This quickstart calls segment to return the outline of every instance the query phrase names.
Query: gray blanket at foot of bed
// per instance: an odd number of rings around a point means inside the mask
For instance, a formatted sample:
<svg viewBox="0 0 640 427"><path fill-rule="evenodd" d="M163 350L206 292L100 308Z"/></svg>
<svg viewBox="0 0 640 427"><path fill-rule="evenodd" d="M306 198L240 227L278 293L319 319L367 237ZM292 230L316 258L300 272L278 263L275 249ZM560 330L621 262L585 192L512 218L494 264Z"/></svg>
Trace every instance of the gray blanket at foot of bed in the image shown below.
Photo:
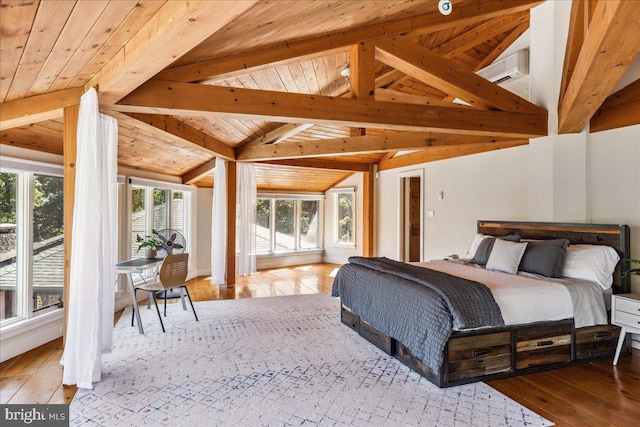
<svg viewBox="0 0 640 427"><path fill-rule="evenodd" d="M503 326L504 322L499 309L489 289L483 284L436 271L383 258L373 258L351 257L348 264L342 265L334 280L332 294L340 297L342 303L382 332L398 340L432 369L438 372L443 360L444 349L454 327L460 330L488 326Z"/></svg>

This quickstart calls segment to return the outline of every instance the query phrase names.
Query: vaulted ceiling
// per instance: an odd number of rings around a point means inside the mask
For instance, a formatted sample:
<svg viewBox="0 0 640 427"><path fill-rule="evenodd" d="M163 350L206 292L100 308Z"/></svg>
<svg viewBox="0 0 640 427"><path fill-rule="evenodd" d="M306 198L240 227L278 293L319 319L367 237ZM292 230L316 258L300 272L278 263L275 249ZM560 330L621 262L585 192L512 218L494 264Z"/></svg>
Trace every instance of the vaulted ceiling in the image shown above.
<svg viewBox="0 0 640 427"><path fill-rule="evenodd" d="M259 188L280 191L324 191L355 172L368 170L372 163L382 169L527 144L529 138L547 134L547 111L473 74L493 61L529 28L529 10L542 0L453 0L453 13L445 17L437 11L437 1L144 1L67 1L2 0L0 57L1 143L62 155L63 108L78 102L79 95L90 87L97 87L102 111L119 120L119 166L181 177L183 182L209 187L216 158L257 163ZM638 13L625 6L606 15L612 20ZM595 7L575 11L572 20L599 13ZM588 37L575 38L574 49L589 43ZM615 30L604 29L610 38L622 37ZM580 64L569 60L580 74ZM413 154L394 155L411 149Z"/></svg>

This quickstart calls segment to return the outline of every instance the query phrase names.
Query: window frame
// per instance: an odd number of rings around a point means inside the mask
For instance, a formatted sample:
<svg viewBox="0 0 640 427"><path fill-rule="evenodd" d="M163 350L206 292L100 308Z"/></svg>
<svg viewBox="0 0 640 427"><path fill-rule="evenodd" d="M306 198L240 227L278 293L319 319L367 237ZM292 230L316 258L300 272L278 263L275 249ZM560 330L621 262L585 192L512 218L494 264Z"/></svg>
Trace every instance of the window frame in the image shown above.
<svg viewBox="0 0 640 427"><path fill-rule="evenodd" d="M324 201L324 195L320 194L291 194L259 193L256 199L263 200L269 200L270 204L270 237L269 246L270 248L268 252L256 252L257 257L279 256L289 254L316 252L324 250L323 237ZM294 201L294 231L295 249L276 251L276 200ZM300 244L300 239L301 233L300 226L301 222L300 217L302 211L301 206L302 201L318 201L318 246L314 248L302 248Z"/></svg>
<svg viewBox="0 0 640 427"><path fill-rule="evenodd" d="M0 329L3 333L17 324L48 316L52 313L62 313L63 309L55 305L35 311L33 297L34 290L33 275L34 261L33 246L33 237L34 229L33 220L35 175L49 176L64 179L63 166L13 158L3 158L0 172L4 173L17 174L16 205L16 305L17 315L8 319L0 320Z"/></svg>
<svg viewBox="0 0 640 427"><path fill-rule="evenodd" d="M147 204L154 205L153 190L167 191L169 203L167 222L171 228L172 217L174 213L173 202L174 193L178 192L183 194L183 232L187 245L185 252L192 254L189 258L189 270L195 270L196 257L193 251L195 247L192 243L194 239L194 217L195 211L193 207L194 195L196 188L192 186L162 181L138 178L129 176L124 179L126 203L125 217L119 233L125 233L128 239L123 239L126 243L126 247L121 246L119 259L124 260L132 259L134 254L132 246L129 242L133 232L132 221L133 210L132 195L133 189L142 188L146 191L144 196L145 204L145 235L151 235L153 227L153 210L146 209ZM140 283L153 276L153 269L137 279L135 283ZM121 292L126 291L124 281L120 279L117 291Z"/></svg>
<svg viewBox="0 0 640 427"><path fill-rule="evenodd" d="M357 196L355 187L349 187L347 188L335 188L330 191L333 198L333 220L332 227L333 225L332 245L335 247L355 249L357 242ZM339 205L338 200L341 194L348 194L352 195L353 199L352 211L353 233L352 242L341 242L339 239L339 228L340 230L339 221Z"/></svg>

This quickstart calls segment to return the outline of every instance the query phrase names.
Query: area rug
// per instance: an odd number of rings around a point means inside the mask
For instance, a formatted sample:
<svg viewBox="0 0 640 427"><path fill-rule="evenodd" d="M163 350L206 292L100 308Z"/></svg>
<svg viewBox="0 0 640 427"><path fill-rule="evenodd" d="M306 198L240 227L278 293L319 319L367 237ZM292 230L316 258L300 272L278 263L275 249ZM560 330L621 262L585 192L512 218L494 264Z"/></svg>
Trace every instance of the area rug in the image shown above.
<svg viewBox="0 0 640 427"><path fill-rule="evenodd" d="M200 302L195 304L200 321L196 322L191 311L183 311L180 304L170 304L165 322L166 332L162 334L155 310L141 309L145 335L139 335L136 328L130 326L130 309L126 310L115 328L113 352L103 357L103 379L93 390L79 390L70 406L71 424L117 426L151 425L194 426L294 426L300 425L409 426L545 426L553 424L483 383L440 389L369 343L339 321L339 300L323 294L248 299Z"/></svg>

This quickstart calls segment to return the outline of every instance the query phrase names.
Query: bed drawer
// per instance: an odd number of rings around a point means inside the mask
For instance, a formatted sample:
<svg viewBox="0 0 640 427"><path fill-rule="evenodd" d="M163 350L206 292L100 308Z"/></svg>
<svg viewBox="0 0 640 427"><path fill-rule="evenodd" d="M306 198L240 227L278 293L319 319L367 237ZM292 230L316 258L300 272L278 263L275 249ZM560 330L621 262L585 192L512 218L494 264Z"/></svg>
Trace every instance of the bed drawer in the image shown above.
<svg viewBox="0 0 640 427"><path fill-rule="evenodd" d="M360 327L359 331L361 335L382 350L388 354L393 354L391 353L392 347L392 341L390 337L386 335L379 331L370 324L364 320L365 319L360 318Z"/></svg>
<svg viewBox="0 0 640 427"><path fill-rule="evenodd" d="M360 317L356 314L352 312L348 307L342 306L341 311L341 321L348 326L354 330L359 332L360 324Z"/></svg>
<svg viewBox="0 0 640 427"><path fill-rule="evenodd" d="M516 370L532 367L567 362L571 362L571 323L552 326L545 326L520 329L515 331L516 337Z"/></svg>
<svg viewBox="0 0 640 427"><path fill-rule="evenodd" d="M620 332L620 328L613 325L597 325L597 326L582 328L576 330L576 358L579 360L592 358L601 356L612 355L615 353L617 342Z"/></svg>
<svg viewBox="0 0 640 427"><path fill-rule="evenodd" d="M451 338L448 344L447 351L449 375L449 380L452 381L511 371L511 357L512 353L511 332L507 331L492 334L455 338Z"/></svg>

